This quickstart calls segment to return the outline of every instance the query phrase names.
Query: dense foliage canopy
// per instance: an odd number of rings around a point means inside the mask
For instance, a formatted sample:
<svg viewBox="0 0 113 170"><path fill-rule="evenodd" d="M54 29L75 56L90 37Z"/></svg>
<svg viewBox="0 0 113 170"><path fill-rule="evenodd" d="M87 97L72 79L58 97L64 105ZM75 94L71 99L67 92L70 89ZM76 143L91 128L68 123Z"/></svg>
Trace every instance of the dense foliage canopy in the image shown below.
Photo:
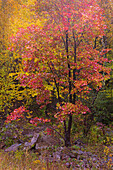
<svg viewBox="0 0 113 170"><path fill-rule="evenodd" d="M8 59L11 63L10 66L6 65L2 65L2 77L4 78L4 70L6 67L10 69L5 76L4 82L8 85L6 86L2 85L2 89L5 89L10 96L7 101L12 102L13 97L20 101L19 106L22 104L28 106L27 99L34 101L35 97L38 108L45 110L45 120L44 116L32 118L30 122L36 125L39 122L50 122L50 118L54 120L54 123L57 122L63 123L65 135L65 145L70 146L70 137L73 120L75 118L82 121L84 125L88 126L87 129L90 127L87 121L94 121L94 115L98 116L95 104L95 102L99 93L104 89L107 94L107 89L105 89L105 82L109 80L112 81L112 77L110 80L110 74L112 66L111 62L112 58L110 53L107 57L107 52L111 51L112 45L112 41L111 36L112 28L108 22L108 18L112 17L105 10L100 1L98 3L93 0L81 0L77 1L73 0L44 0L40 1L32 1L17 3L18 13L14 10L14 18L12 15L8 15L10 24L9 28L13 36L11 36L8 50L8 55L5 62L6 64ZM24 118L22 114L25 110L20 111L23 106L10 114L7 121L14 120L20 116L16 117L16 113L21 113L20 117ZM47 107L51 105L53 110L52 114ZM109 44L106 44L106 36L109 40ZM8 81L9 77L11 78L10 85ZM2 107L4 107L4 99L3 99ZM5 31L2 38L6 35ZM2 40L2 44L6 44ZM15 82L17 83L16 88L15 87ZM4 55L2 50L1 54Z"/></svg>

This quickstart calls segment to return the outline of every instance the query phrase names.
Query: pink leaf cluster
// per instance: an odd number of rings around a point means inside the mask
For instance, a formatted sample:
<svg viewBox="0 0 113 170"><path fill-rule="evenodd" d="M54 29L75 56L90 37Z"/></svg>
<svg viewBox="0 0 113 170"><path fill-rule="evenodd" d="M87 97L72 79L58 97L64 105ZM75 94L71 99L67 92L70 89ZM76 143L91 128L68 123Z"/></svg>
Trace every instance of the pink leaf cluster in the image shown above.
<svg viewBox="0 0 113 170"><path fill-rule="evenodd" d="M76 115L81 114L85 114L89 112L90 112L90 110L87 106L83 105L81 101L76 101L76 103L75 104L69 103L65 103L61 106L58 106L58 109L61 111L57 112L57 115L56 113L55 118L58 118L60 121L65 120L68 115L74 115L75 114Z"/></svg>
<svg viewBox="0 0 113 170"><path fill-rule="evenodd" d="M20 119L21 118L25 118L24 115L25 112L29 112L29 110L25 110L27 109L23 106L18 107L20 108L14 110L14 111L10 113L11 114L7 116L7 120L4 122L8 123L12 122L11 121Z"/></svg>
<svg viewBox="0 0 113 170"><path fill-rule="evenodd" d="M45 123L50 122L50 119L47 119L35 117L36 118L32 118L30 121L30 123L34 124L36 127L38 124L39 123Z"/></svg>

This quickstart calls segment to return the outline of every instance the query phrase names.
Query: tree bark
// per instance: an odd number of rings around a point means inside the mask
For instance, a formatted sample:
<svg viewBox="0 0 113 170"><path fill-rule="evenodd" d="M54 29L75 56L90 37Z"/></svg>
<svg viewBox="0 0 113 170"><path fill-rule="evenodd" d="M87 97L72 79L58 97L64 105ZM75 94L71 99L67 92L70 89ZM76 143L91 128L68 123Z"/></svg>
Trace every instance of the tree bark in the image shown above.
<svg viewBox="0 0 113 170"><path fill-rule="evenodd" d="M72 122L72 115L69 115L68 126L67 128L66 126L66 122L64 119L64 124L65 138L65 145L66 147L71 146L70 136L71 132ZM69 49L68 43L69 39L68 41L68 29L66 32L66 43L64 44L66 44L65 48L66 46L67 60L68 64L69 76L68 74L69 78L69 103L72 103L72 96L71 92L72 88L72 84L70 78L71 78L71 74L70 65L68 61L69 57L68 47Z"/></svg>

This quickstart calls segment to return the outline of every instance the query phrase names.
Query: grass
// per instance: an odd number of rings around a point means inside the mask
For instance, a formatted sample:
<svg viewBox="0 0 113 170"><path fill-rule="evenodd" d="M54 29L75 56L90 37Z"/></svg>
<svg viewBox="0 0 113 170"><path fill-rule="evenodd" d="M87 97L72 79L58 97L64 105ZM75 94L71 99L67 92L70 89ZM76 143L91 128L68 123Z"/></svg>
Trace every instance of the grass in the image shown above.
<svg viewBox="0 0 113 170"><path fill-rule="evenodd" d="M18 151L14 153L13 152L7 153L3 152L5 151L0 151L0 170L66 170L67 168L63 165L60 163L55 163L57 162L51 163L50 163L46 160L47 161L41 160L39 160L38 157L37 153L30 153L26 152Z"/></svg>

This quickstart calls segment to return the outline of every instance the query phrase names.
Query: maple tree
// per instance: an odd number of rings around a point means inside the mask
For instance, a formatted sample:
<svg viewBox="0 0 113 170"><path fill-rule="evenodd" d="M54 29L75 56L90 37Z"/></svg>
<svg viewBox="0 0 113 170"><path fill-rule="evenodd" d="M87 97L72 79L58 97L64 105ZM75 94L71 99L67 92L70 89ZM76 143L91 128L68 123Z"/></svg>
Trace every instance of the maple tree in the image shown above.
<svg viewBox="0 0 113 170"><path fill-rule="evenodd" d="M41 1L37 1L35 6L37 10L36 15L43 18L45 22L43 26L39 26L34 24L26 28L20 28L16 34L16 35L11 38L12 45L9 49L13 52L17 52L22 58L23 70L18 77L20 82L23 87L28 87L34 91L35 91L34 96L36 96L36 100L38 105L42 108L50 103L52 99L52 92L53 90L57 101L56 105L58 109L54 115L55 118L64 124L65 140L65 146L69 146L71 142L70 138L72 123L72 119L73 115L84 115L91 112L91 108L93 103L94 103L95 99L92 99L91 107L87 107L88 99L88 94L91 94L91 90L95 90L96 95L101 88L103 84L103 80L108 80L110 72L110 68L106 67L105 63L109 62L104 54L110 50L102 48L99 51L95 44L95 40L97 36L101 38L104 34L106 26L103 20L104 19L102 10L96 1L88 0L83 1L83 0L78 1L72 0L58 0L57 2L52 0L46 0ZM39 121L39 118L34 118L34 122Z"/></svg>

